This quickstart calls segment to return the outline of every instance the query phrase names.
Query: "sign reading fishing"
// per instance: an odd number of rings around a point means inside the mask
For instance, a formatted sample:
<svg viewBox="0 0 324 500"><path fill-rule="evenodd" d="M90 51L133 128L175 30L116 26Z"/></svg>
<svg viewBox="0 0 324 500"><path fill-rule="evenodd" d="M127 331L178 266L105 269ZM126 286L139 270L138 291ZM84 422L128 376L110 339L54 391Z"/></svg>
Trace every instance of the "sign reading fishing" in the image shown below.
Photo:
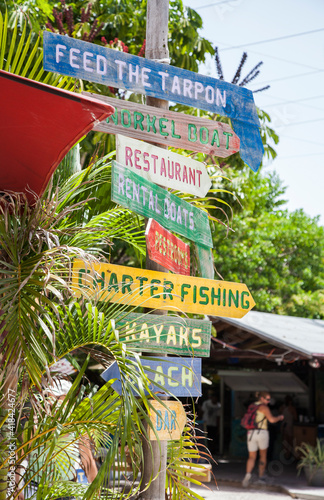
<svg viewBox="0 0 324 500"><path fill-rule="evenodd" d="M82 291L88 297L93 296L100 300L158 309L187 312L196 314L238 318L243 317L255 304L251 294L245 284L222 281L211 280L189 276L178 275L103 263L87 263L78 259L73 262L72 277L72 289L76 295L80 296Z"/></svg>

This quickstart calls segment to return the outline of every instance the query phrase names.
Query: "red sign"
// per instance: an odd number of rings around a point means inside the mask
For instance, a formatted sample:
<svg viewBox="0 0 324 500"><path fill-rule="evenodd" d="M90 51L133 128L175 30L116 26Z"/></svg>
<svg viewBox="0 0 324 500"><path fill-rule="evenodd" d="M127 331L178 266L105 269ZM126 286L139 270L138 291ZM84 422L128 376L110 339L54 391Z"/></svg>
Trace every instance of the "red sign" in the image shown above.
<svg viewBox="0 0 324 500"><path fill-rule="evenodd" d="M175 236L153 219L149 219L145 234L146 236L147 250L150 259L160 264L166 268L178 274L190 275L190 246Z"/></svg>

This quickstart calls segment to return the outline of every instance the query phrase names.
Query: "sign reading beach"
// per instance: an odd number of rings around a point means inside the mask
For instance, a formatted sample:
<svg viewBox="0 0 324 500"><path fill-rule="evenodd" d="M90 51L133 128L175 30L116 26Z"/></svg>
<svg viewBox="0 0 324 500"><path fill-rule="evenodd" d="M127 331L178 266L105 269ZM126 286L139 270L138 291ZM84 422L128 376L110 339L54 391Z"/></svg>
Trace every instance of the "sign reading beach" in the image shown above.
<svg viewBox="0 0 324 500"><path fill-rule="evenodd" d="M240 157L249 165L252 170L257 171L261 163L263 154L263 147L259 129L260 124L255 105L252 92L248 89L190 71L114 50L87 42L45 31L44 35L44 70L51 71L117 88L121 88L134 92L144 94L198 108L230 118L234 131L240 139Z"/></svg>

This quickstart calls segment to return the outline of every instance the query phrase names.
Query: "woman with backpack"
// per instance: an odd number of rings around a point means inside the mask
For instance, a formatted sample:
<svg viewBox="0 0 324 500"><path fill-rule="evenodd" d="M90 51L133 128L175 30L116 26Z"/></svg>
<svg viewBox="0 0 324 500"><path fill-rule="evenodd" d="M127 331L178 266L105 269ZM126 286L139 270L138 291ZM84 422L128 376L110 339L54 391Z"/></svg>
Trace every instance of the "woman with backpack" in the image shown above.
<svg viewBox="0 0 324 500"><path fill-rule="evenodd" d="M265 472L267 460L267 450L269 446L269 439L268 422L272 423L276 423L284 419L284 415L273 416L268 406L271 399L270 393L266 391L262 391L256 396L259 398L257 402L251 404L248 409L247 414L242 418L242 424L248 429L247 438L247 444L249 455L246 466L246 474L242 482L242 487L247 487L250 483L252 472L254 468L258 452L259 450L259 483L265 483ZM248 420L249 422L247 427L243 423Z"/></svg>

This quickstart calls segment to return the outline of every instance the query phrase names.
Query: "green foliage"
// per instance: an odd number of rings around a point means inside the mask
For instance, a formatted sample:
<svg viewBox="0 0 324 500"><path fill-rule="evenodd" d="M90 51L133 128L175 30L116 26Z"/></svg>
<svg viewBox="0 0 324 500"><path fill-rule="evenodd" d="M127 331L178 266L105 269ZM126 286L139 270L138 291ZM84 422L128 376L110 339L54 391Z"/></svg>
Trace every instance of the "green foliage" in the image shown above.
<svg viewBox="0 0 324 500"><path fill-rule="evenodd" d="M285 201L281 198L285 191L277 175L273 174L263 175L262 171L256 175L248 172L233 179L232 188L241 202L241 207L235 213L233 223L234 231L226 235L219 225L215 227L214 238L215 245L214 256L217 270L225 280L243 282L247 284L255 300L257 310L274 313L317 318L324 318L323 300L324 278L324 229L318 223L318 218L310 218L301 210L291 213L281 208Z"/></svg>
<svg viewBox="0 0 324 500"><path fill-rule="evenodd" d="M20 26L18 17L15 18L12 28L8 24L8 12L4 10L5 14L3 15L0 9L0 69L37 81L68 90L72 89L74 84L72 78L54 74L43 70L43 60L42 37L29 28L25 21Z"/></svg>
<svg viewBox="0 0 324 500"><path fill-rule="evenodd" d="M310 467L312 476L316 473L316 471L324 466L324 445L321 439L317 438L315 447L308 443L304 442L299 446L296 449L297 452L300 452L301 457L297 465L297 468L300 474L301 469L306 466Z"/></svg>

